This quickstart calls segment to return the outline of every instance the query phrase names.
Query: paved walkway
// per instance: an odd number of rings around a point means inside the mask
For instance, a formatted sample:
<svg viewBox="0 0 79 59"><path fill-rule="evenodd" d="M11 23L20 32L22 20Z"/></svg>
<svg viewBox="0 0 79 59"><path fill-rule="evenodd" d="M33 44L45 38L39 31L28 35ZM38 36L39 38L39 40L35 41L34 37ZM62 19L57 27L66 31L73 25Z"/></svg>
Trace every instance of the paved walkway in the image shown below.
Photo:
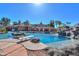
<svg viewBox="0 0 79 59"><path fill-rule="evenodd" d="M0 55L7 56L27 56L27 50L20 44L15 43L6 41L0 41Z"/></svg>
<svg viewBox="0 0 79 59"><path fill-rule="evenodd" d="M18 44L14 42L8 41L0 41L0 55L3 56L47 56L47 52L44 50L39 50L35 51L26 49L22 44Z"/></svg>

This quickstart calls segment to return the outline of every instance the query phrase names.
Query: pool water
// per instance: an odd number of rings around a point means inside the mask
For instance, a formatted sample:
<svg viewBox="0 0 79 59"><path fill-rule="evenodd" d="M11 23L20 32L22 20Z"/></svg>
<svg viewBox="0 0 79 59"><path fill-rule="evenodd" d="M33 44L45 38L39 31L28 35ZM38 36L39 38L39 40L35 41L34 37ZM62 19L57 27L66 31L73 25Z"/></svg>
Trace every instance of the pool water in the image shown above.
<svg viewBox="0 0 79 59"><path fill-rule="evenodd" d="M0 34L0 40L11 38L12 38L12 37L11 33L3 33L5 34Z"/></svg>
<svg viewBox="0 0 79 59"><path fill-rule="evenodd" d="M60 37L62 36L59 37L52 34L48 34L38 33L26 33L26 35L31 35L33 39L34 38L39 38L40 40L40 42L45 43L51 43L61 41L67 40L67 38L65 37ZM11 38L13 38L13 37L10 32L5 34L0 34L0 40Z"/></svg>
<svg viewBox="0 0 79 59"><path fill-rule="evenodd" d="M35 33L28 33L28 34L33 36L33 38L39 38L42 43L51 43L61 41L68 40L66 37L58 36L51 34L47 34Z"/></svg>

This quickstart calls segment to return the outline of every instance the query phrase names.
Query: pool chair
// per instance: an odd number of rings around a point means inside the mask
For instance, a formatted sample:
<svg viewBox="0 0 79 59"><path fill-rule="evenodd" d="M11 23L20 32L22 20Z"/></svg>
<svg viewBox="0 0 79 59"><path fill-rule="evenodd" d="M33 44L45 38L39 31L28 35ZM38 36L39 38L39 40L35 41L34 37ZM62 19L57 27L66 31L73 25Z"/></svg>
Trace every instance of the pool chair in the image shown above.
<svg viewBox="0 0 79 59"><path fill-rule="evenodd" d="M19 38L19 40L23 41L26 40L30 40L28 39L35 37L32 35L28 35L30 36L24 36Z"/></svg>
<svg viewBox="0 0 79 59"><path fill-rule="evenodd" d="M18 44L31 40L29 37L21 37L17 40L21 40L16 43Z"/></svg>
<svg viewBox="0 0 79 59"><path fill-rule="evenodd" d="M24 40L28 40L28 38L24 37L20 37L19 40L24 41Z"/></svg>

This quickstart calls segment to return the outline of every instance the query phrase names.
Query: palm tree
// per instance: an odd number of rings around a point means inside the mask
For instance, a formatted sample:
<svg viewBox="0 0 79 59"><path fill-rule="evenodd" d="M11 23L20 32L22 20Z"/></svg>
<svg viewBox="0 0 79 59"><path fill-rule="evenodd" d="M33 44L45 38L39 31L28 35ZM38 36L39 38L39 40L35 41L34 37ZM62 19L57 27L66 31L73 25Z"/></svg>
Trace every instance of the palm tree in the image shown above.
<svg viewBox="0 0 79 59"><path fill-rule="evenodd" d="M10 19L5 17L4 16L1 20L1 21L3 25L4 26L8 26L10 23Z"/></svg>
<svg viewBox="0 0 79 59"><path fill-rule="evenodd" d="M55 20L56 26L57 27L58 26L59 28L62 24L62 22L57 20L56 22Z"/></svg>
<svg viewBox="0 0 79 59"><path fill-rule="evenodd" d="M64 29L66 26L66 24L64 23L62 23Z"/></svg>
<svg viewBox="0 0 79 59"><path fill-rule="evenodd" d="M71 22L66 22L66 25L69 26L70 26Z"/></svg>
<svg viewBox="0 0 79 59"><path fill-rule="evenodd" d="M19 21L18 19L18 25L22 24L21 23L20 19Z"/></svg>
<svg viewBox="0 0 79 59"><path fill-rule="evenodd" d="M29 31L30 30L29 27L30 29L30 24L29 20L25 20L27 21L23 22L24 27L25 26L24 30Z"/></svg>
<svg viewBox="0 0 79 59"><path fill-rule="evenodd" d="M41 20L40 25L43 25L42 21Z"/></svg>
<svg viewBox="0 0 79 59"><path fill-rule="evenodd" d="M61 23L63 22L59 21L58 22L59 27L63 24Z"/></svg>
<svg viewBox="0 0 79 59"><path fill-rule="evenodd" d="M26 21L22 23L25 25L29 25L30 24L28 20L27 19Z"/></svg>
<svg viewBox="0 0 79 59"><path fill-rule="evenodd" d="M0 19L0 25L2 25L2 21Z"/></svg>
<svg viewBox="0 0 79 59"><path fill-rule="evenodd" d="M42 20L39 25L42 26L43 26Z"/></svg>
<svg viewBox="0 0 79 59"><path fill-rule="evenodd" d="M18 23L17 22L13 22L13 25L18 25Z"/></svg>
<svg viewBox="0 0 79 59"><path fill-rule="evenodd" d="M49 25L50 27L54 27L54 22L55 21L51 20Z"/></svg>

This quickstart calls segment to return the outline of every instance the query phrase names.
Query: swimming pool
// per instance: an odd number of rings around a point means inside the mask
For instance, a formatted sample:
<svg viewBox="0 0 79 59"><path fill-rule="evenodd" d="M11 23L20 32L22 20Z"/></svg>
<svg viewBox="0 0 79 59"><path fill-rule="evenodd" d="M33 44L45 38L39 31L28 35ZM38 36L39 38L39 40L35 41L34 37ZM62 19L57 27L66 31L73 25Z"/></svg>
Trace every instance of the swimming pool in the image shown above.
<svg viewBox="0 0 79 59"><path fill-rule="evenodd" d="M11 32L7 32L9 33L0 34L0 40L11 38L12 38Z"/></svg>
<svg viewBox="0 0 79 59"><path fill-rule="evenodd" d="M39 38L42 43L50 43L57 42L61 41L68 40L66 37L58 36L51 34L38 33L26 33L29 35L34 36L31 38Z"/></svg>
<svg viewBox="0 0 79 59"><path fill-rule="evenodd" d="M52 34L48 34L40 33L26 33L26 35L31 35L33 39L34 38L39 38L40 40L40 42L45 43L50 43L62 41L67 40L67 38L65 37L59 36L59 37ZM0 34L0 40L4 39L13 38L13 37L10 32L5 34Z"/></svg>

